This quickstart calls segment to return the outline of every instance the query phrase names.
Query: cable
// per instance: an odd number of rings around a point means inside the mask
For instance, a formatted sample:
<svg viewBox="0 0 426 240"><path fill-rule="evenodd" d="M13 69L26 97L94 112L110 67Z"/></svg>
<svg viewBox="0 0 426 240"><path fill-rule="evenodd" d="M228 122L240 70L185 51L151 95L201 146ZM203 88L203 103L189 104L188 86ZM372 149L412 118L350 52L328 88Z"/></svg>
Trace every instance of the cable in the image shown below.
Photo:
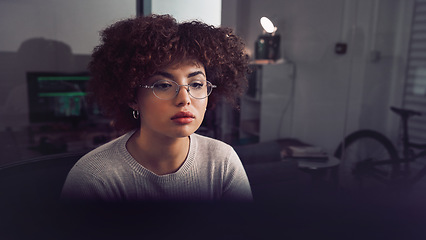
<svg viewBox="0 0 426 240"><path fill-rule="evenodd" d="M294 101L295 92L295 88L296 70L296 66L293 62L289 61L288 60L288 64L292 66L291 82L291 90L289 99L287 102L287 103L283 109L279 120L279 124L277 132L277 138L278 140L281 136L281 133L283 122L284 117L289 108ZM292 129L293 125L293 114L291 114L290 119L290 129ZM294 110L294 107L291 109Z"/></svg>

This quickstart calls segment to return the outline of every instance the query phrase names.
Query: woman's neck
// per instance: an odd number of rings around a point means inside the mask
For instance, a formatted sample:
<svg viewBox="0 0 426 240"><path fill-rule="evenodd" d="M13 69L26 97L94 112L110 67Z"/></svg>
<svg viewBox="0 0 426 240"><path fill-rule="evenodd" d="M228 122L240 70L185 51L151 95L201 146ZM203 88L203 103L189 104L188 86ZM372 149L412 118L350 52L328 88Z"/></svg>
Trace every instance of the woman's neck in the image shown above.
<svg viewBox="0 0 426 240"><path fill-rule="evenodd" d="M177 138L172 138L165 136L160 136L157 134L151 134L143 132L139 129L131 136L127 144L127 149L136 161L149 170L159 175L169 174L177 171L185 160L189 151L189 145L190 141L189 137Z"/></svg>

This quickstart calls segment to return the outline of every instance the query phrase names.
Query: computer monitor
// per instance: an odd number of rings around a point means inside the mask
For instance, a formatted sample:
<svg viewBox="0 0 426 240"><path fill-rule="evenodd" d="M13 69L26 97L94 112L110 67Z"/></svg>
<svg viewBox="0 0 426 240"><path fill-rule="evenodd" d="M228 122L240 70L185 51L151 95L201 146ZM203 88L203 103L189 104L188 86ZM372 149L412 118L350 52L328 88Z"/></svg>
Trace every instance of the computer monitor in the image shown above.
<svg viewBox="0 0 426 240"><path fill-rule="evenodd" d="M29 104L29 113L30 123L54 123L65 122L77 125L82 121L86 120L91 116L99 115L99 111L96 106L88 101L88 97L90 94L87 87L91 76L87 73L69 73L47 72L27 72L27 84Z"/></svg>

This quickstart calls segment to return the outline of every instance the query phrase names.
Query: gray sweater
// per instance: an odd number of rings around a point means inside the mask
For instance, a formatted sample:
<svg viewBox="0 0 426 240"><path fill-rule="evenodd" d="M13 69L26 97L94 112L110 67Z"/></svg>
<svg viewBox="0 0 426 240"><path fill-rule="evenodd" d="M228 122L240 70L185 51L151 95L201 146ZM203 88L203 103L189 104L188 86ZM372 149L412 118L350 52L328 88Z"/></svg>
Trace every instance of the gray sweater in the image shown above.
<svg viewBox="0 0 426 240"><path fill-rule="evenodd" d="M166 200L232 200L241 201L252 200L251 189L243 166L238 156L232 147L220 141L196 134L190 135L190 148L186 160L176 172L164 175L157 175L139 164L126 149L126 142L134 132L130 132L108 143L93 150L81 158L70 171L68 175L62 191L62 199L73 201L100 201L113 202L117 201Z"/></svg>

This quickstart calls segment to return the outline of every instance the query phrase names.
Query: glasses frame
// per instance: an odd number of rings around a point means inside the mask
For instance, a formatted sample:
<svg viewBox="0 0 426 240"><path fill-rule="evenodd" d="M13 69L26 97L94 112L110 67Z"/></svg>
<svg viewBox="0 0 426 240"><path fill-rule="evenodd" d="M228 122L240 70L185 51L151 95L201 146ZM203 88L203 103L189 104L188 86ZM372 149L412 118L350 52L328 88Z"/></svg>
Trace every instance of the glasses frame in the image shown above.
<svg viewBox="0 0 426 240"><path fill-rule="evenodd" d="M205 80L207 85L211 85L211 89L209 93L208 91L207 94L205 97L199 98L193 96L190 91L190 86L189 84L185 84L181 85L176 82L172 80L159 80L157 81L151 85L140 85L139 87L148 89L152 89L152 92L156 98L163 100L168 100L173 99L179 94L181 87L186 87L186 90L191 97L195 99L201 100L207 98L212 92L214 88L217 88L217 86L212 84L212 83L207 80ZM162 81L166 81L173 82L177 87L177 89L174 96L170 98L160 98L155 92L154 87L154 85Z"/></svg>

